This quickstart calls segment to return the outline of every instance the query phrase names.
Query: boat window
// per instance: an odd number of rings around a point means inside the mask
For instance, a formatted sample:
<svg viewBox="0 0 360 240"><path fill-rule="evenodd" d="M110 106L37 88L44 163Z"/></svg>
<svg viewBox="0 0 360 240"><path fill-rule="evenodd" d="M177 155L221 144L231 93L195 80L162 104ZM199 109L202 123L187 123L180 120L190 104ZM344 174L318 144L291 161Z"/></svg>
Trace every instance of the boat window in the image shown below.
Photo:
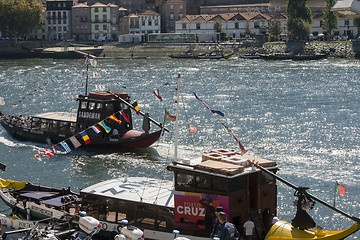
<svg viewBox="0 0 360 240"><path fill-rule="evenodd" d="M264 172L261 172L260 179L260 184L261 186L274 183L274 178L268 174Z"/></svg>
<svg viewBox="0 0 360 240"><path fill-rule="evenodd" d="M247 177L246 175L242 175L242 176L236 178L232 180L231 179L230 185L230 189L228 190L233 191L239 191L247 189Z"/></svg>
<svg viewBox="0 0 360 240"><path fill-rule="evenodd" d="M89 108L88 106L89 110L94 110L95 108L95 102L89 102Z"/></svg>
<svg viewBox="0 0 360 240"><path fill-rule="evenodd" d="M96 108L98 110L102 110L103 108L103 103L97 103Z"/></svg>
<svg viewBox="0 0 360 240"><path fill-rule="evenodd" d="M83 109L87 109L87 103L89 102L83 101L82 101L80 105L80 108Z"/></svg>
<svg viewBox="0 0 360 240"><path fill-rule="evenodd" d="M194 185L194 176L192 175L187 174L183 173L177 173L176 177L176 182L177 186L182 186L193 187Z"/></svg>
<svg viewBox="0 0 360 240"><path fill-rule="evenodd" d="M59 124L59 122L57 121L53 121L55 120L51 121L50 125L49 130L53 131L57 131Z"/></svg>
<svg viewBox="0 0 360 240"><path fill-rule="evenodd" d="M49 122L46 120L42 120L40 127L41 130L45 130L49 128Z"/></svg>
<svg viewBox="0 0 360 240"><path fill-rule="evenodd" d="M60 122L60 127L59 132L62 133L67 133L68 129L69 129L68 124L68 122Z"/></svg>
<svg viewBox="0 0 360 240"><path fill-rule="evenodd" d="M196 176L195 178L196 188L209 189L210 187L210 181L209 177L203 176Z"/></svg>
<svg viewBox="0 0 360 240"><path fill-rule="evenodd" d="M105 103L105 111L114 112L114 108L113 104L107 103Z"/></svg>
<svg viewBox="0 0 360 240"><path fill-rule="evenodd" d="M74 122L70 123L70 129L71 133L75 133L76 123L72 123Z"/></svg>
<svg viewBox="0 0 360 240"><path fill-rule="evenodd" d="M226 180L218 178L214 178L213 180L212 178L212 189L216 191L225 192L227 191L227 187L228 185Z"/></svg>

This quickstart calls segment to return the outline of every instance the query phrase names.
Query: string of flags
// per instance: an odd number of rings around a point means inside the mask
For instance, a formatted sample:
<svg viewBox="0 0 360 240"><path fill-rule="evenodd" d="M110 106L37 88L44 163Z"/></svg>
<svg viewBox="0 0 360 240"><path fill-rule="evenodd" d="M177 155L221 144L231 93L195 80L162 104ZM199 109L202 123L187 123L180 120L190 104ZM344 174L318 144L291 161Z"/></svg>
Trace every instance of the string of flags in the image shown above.
<svg viewBox="0 0 360 240"><path fill-rule="evenodd" d="M73 148L74 149L78 148L83 145L87 145L90 144L91 140L87 132L87 131L91 130L96 134L98 134L102 132L110 133L112 129L112 128L108 126L105 122L108 118L109 119L119 124L123 123L122 122L119 118L115 116L115 115L119 114L121 118L122 119L127 122L130 122L124 111L120 111L116 113L115 113L103 120L93 125L77 134L74 135L64 140L59 143L52 146L52 149L54 153L57 153L57 148L59 145L65 150L65 154L71 152ZM54 155L52 152L46 149L42 152L50 157L53 157ZM39 155L35 155L35 157L39 159L41 162L41 158Z"/></svg>
<svg viewBox="0 0 360 240"><path fill-rule="evenodd" d="M239 145L240 148L243 154L247 153L247 151L236 137L232 131L225 125L223 121L219 120L220 122L224 127L233 137Z"/></svg>
<svg viewBox="0 0 360 240"><path fill-rule="evenodd" d="M193 92L193 93L197 100L198 100L203 103L206 108L214 114L217 114L223 117L224 117L224 113L218 110L214 110L209 107L204 101L197 96L195 92Z"/></svg>
<svg viewBox="0 0 360 240"><path fill-rule="evenodd" d="M161 101L163 101L162 96L160 96L159 91L159 89L155 89L157 90L153 91L154 95Z"/></svg>

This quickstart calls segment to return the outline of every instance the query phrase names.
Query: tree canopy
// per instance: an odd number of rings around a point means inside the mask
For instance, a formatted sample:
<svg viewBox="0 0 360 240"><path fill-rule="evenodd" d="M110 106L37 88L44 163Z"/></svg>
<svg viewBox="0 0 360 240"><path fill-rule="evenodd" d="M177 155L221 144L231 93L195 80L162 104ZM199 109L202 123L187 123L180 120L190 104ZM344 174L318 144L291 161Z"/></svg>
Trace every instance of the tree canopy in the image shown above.
<svg viewBox="0 0 360 240"><path fill-rule="evenodd" d="M31 31L36 27L40 26L42 22L42 17L43 7L38 1L34 0L0 0L0 31L4 34L10 34L14 37L29 33Z"/></svg>
<svg viewBox="0 0 360 240"><path fill-rule="evenodd" d="M287 14L288 18L288 28L289 32L291 32L295 38L305 39L308 38L310 32L312 21L311 10L308 6L307 4L307 0L288 0Z"/></svg>
<svg viewBox="0 0 360 240"><path fill-rule="evenodd" d="M333 31L334 30L338 28L338 18L335 13L331 11L331 8L335 5L336 1L337 0L326 0L326 6L324 10L323 11L323 24L322 28L327 31L328 34L331 35Z"/></svg>

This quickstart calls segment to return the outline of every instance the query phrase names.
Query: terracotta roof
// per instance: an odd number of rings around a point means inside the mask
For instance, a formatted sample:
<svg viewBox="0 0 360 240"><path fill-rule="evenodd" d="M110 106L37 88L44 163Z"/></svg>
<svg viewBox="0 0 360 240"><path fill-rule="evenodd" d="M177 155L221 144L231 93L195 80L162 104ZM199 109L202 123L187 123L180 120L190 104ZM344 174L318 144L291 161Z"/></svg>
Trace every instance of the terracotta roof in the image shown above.
<svg viewBox="0 0 360 240"><path fill-rule="evenodd" d="M139 16L133 13L129 14L127 17L131 18L131 17L135 18L136 17L137 18Z"/></svg>
<svg viewBox="0 0 360 240"><path fill-rule="evenodd" d="M233 13L213 14L191 15L187 15L183 18L180 20L176 22L179 23L185 23L192 22L196 23L207 22L220 22L246 20L244 21L259 20L270 20L271 18L269 15L258 12L251 12L243 13L245 12L242 12L238 13Z"/></svg>
<svg viewBox="0 0 360 240"><path fill-rule="evenodd" d="M148 10L150 9L146 10L140 13L139 16L160 16L160 14L152 10Z"/></svg>
<svg viewBox="0 0 360 240"><path fill-rule="evenodd" d="M106 5L112 7L117 7L118 9L119 6L115 4L110 3Z"/></svg>
<svg viewBox="0 0 360 240"><path fill-rule="evenodd" d="M129 10L123 7L121 7L120 6L119 11L127 11Z"/></svg>
<svg viewBox="0 0 360 240"><path fill-rule="evenodd" d="M98 2L92 5L90 6L93 7L106 7L106 5Z"/></svg>

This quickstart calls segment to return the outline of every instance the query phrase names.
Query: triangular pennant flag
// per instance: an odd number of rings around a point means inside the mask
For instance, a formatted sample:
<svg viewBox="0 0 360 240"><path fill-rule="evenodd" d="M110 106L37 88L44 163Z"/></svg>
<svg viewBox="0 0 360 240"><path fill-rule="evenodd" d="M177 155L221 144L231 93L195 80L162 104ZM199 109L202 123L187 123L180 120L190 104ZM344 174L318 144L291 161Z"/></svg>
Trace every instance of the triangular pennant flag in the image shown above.
<svg viewBox="0 0 360 240"><path fill-rule="evenodd" d="M43 152L43 153L50 157L53 157L55 155L52 153L47 149L41 152Z"/></svg>
<svg viewBox="0 0 360 240"><path fill-rule="evenodd" d="M60 142L60 144L64 149L66 152L67 153L71 152L71 149L68 144L64 141Z"/></svg>
<svg viewBox="0 0 360 240"><path fill-rule="evenodd" d="M81 146L80 142L74 137L76 136L72 136L71 138L70 136L70 140L74 147L77 148Z"/></svg>
<svg viewBox="0 0 360 240"><path fill-rule="evenodd" d="M158 89L154 91L153 90L154 95L161 101L162 101L162 96L159 95L159 90Z"/></svg>
<svg viewBox="0 0 360 240"><path fill-rule="evenodd" d="M126 115L124 111L121 112L121 113L125 120L125 121L129 123L130 121Z"/></svg>
<svg viewBox="0 0 360 240"><path fill-rule="evenodd" d="M243 154L247 153L247 151L240 142L229 128L220 120L219 120L220 122L224 127L233 137L237 142L238 143L241 150Z"/></svg>
<svg viewBox="0 0 360 240"><path fill-rule="evenodd" d="M135 110L136 110L136 114L139 115L140 111L140 109L137 103L137 101L135 101L132 105Z"/></svg>
<svg viewBox="0 0 360 240"><path fill-rule="evenodd" d="M189 131L192 133L197 133L197 128L193 126L189 126Z"/></svg>
<svg viewBox="0 0 360 240"><path fill-rule="evenodd" d="M176 121L176 115L170 114L165 108L165 120L172 121Z"/></svg>
<svg viewBox="0 0 360 240"><path fill-rule="evenodd" d="M85 131L81 131L83 132L80 132L80 134L82 137L85 143L85 145L89 144L90 143L90 139L86 132Z"/></svg>
<svg viewBox="0 0 360 240"><path fill-rule="evenodd" d="M197 96L195 92L193 92L193 93L197 100L198 100L204 104L204 106L214 114L217 114L223 117L224 117L224 113L218 110L213 110L202 100Z"/></svg>
<svg viewBox="0 0 360 240"><path fill-rule="evenodd" d="M339 194L340 196L344 197L346 192L346 189L343 185L339 184L336 180L336 190Z"/></svg>
<svg viewBox="0 0 360 240"><path fill-rule="evenodd" d="M40 161L42 161L41 157L39 157L41 156L37 154L33 156L38 159Z"/></svg>
<svg viewBox="0 0 360 240"><path fill-rule="evenodd" d="M120 120L113 115L112 115L108 118L120 124L122 123Z"/></svg>
<svg viewBox="0 0 360 240"><path fill-rule="evenodd" d="M98 127L94 125L95 126L91 126L91 127L97 135L99 133L102 131L98 128L100 127Z"/></svg>
<svg viewBox="0 0 360 240"><path fill-rule="evenodd" d="M103 129L107 132L105 133L109 133L111 130L111 128L106 125L104 121L102 121L98 123L102 128L105 128Z"/></svg>

